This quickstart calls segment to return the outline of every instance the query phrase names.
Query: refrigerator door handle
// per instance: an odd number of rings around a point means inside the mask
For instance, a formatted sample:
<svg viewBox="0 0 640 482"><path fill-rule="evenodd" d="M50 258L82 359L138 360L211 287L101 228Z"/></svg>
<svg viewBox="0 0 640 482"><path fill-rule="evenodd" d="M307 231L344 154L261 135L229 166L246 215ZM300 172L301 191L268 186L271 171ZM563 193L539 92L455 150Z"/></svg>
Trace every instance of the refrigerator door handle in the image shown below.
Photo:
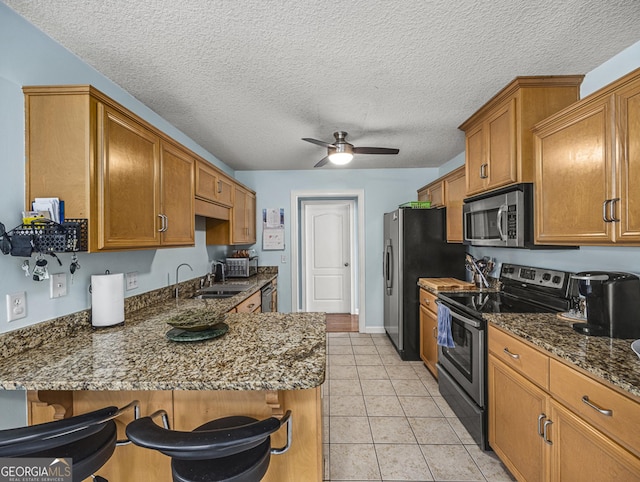
<svg viewBox="0 0 640 482"><path fill-rule="evenodd" d="M385 283L387 295L391 295L392 291L393 281L391 276L392 268L391 264L392 262L392 249L391 240L386 240L385 252L384 267L383 269L385 277Z"/></svg>

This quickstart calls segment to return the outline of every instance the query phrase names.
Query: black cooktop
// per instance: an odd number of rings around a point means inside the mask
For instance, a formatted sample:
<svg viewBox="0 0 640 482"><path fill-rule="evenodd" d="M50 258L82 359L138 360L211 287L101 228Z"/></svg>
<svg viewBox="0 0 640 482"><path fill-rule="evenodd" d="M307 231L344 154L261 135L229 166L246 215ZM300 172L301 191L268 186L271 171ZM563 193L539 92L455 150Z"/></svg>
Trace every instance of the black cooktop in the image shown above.
<svg viewBox="0 0 640 482"><path fill-rule="evenodd" d="M489 313L549 313L559 311L556 309L552 308L521 299L502 292L452 293L440 293L438 297L454 306L474 314Z"/></svg>

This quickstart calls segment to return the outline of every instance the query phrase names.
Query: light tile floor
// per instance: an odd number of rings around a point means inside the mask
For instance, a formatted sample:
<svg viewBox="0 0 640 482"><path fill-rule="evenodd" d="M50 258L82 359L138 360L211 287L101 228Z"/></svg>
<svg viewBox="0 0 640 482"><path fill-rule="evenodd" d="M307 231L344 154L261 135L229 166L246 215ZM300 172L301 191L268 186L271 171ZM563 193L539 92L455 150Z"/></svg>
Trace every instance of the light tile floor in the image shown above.
<svg viewBox="0 0 640 482"><path fill-rule="evenodd" d="M323 429L325 465L325 480L336 481L514 481L512 477L493 452L484 452L479 449L439 393L437 383L421 362L406 362L401 360L386 335L374 335L354 333L327 333L327 377L322 387L323 399Z"/></svg>

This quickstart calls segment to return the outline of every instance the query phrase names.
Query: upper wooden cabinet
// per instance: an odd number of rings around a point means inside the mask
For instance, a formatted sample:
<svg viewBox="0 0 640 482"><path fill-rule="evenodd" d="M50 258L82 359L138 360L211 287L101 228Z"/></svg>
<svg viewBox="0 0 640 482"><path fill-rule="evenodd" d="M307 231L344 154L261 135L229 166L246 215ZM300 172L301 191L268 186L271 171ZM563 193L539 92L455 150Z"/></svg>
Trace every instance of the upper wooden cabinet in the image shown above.
<svg viewBox="0 0 640 482"><path fill-rule="evenodd" d="M194 244L194 158L171 142L150 125L92 87L83 86L25 87L26 129L26 206L36 197L58 197L65 201L66 218L89 218L89 251L148 248Z"/></svg>
<svg viewBox="0 0 640 482"><path fill-rule="evenodd" d="M431 201L431 207L444 207L445 199L444 195L445 191L444 181L440 179L418 190L418 201Z"/></svg>
<svg viewBox="0 0 640 482"><path fill-rule="evenodd" d="M199 160L196 165L196 188L195 193L197 198L216 203L229 207L233 205L232 198L233 181L228 178L212 167L212 165L205 161Z"/></svg>
<svg viewBox="0 0 640 482"><path fill-rule="evenodd" d="M220 245L238 245L255 244L256 240L256 199L255 192L249 190L238 184L233 184L233 205L227 218L218 216L214 219L207 219L206 234L206 240L207 244Z"/></svg>
<svg viewBox="0 0 640 482"><path fill-rule="evenodd" d="M252 244L256 242L256 198L254 193L245 189L237 185L234 188L234 203L232 223L233 239L233 244Z"/></svg>
<svg viewBox="0 0 640 482"><path fill-rule="evenodd" d="M418 190L418 201L431 201L431 207L444 207L447 209L446 214L446 226L447 242L452 243L463 243L463 227L462 223L463 215L462 211L465 194L465 166L462 166Z"/></svg>
<svg viewBox="0 0 640 482"><path fill-rule="evenodd" d="M602 245L616 243L640 245L640 197L637 187L640 183L640 68L534 126L536 163L535 204L536 211L535 228L535 241L540 244L579 245Z"/></svg>
<svg viewBox="0 0 640 482"><path fill-rule="evenodd" d="M466 135L466 196L490 190L513 183L534 181L534 161L533 138L530 128L537 122L579 100L579 89L583 75L569 76L518 77L497 94L470 118L459 127Z"/></svg>
<svg viewBox="0 0 640 482"><path fill-rule="evenodd" d="M453 171L446 176L444 180L445 194L446 220L446 226L447 242L452 243L463 243L463 202L466 190L465 175L465 170L464 166Z"/></svg>

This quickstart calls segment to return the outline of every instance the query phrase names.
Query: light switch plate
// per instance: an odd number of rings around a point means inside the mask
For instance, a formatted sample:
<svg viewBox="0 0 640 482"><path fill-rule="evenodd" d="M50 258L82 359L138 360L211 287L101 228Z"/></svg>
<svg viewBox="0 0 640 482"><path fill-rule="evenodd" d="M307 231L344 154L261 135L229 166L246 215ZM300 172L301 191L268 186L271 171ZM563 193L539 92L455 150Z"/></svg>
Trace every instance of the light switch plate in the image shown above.
<svg viewBox="0 0 640 482"><path fill-rule="evenodd" d="M66 273L57 273L50 276L50 298L52 299L61 297L67 295L67 284Z"/></svg>
<svg viewBox="0 0 640 482"><path fill-rule="evenodd" d="M26 317L27 313L26 296L26 292L17 292L19 293L8 294L6 295L7 315L7 321L9 322Z"/></svg>

